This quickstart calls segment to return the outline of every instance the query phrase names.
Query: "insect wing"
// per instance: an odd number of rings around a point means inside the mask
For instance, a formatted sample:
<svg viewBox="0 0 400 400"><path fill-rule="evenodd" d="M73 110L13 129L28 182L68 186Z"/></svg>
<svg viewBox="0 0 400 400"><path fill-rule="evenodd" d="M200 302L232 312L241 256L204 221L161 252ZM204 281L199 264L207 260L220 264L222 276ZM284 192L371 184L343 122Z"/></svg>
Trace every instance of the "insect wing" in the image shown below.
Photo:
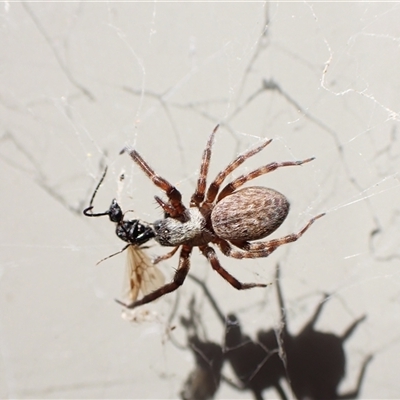
<svg viewBox="0 0 400 400"><path fill-rule="evenodd" d="M164 275L162 273L152 262L145 252L138 246L130 245L127 249L126 284L126 288L124 291L124 297L131 302L136 301L140 292L145 295L157 289L163 285L165 281Z"/></svg>

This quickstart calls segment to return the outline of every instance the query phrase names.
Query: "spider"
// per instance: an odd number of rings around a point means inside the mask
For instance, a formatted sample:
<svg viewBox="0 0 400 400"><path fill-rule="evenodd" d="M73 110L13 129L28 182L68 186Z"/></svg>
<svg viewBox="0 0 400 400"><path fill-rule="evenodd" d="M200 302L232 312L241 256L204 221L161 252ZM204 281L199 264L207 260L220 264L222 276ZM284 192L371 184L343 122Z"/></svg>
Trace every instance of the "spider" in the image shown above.
<svg viewBox="0 0 400 400"><path fill-rule="evenodd" d="M259 146L236 157L225 169L220 172L206 190L208 172L215 133L218 128L218 124L211 133L203 153L197 185L188 209L182 202L182 196L177 188L156 173L137 151L129 147L125 147L120 154L127 152L152 182L166 194L168 202L155 195L155 199L164 211L165 218L154 222L155 240L163 246L173 246L173 250L157 259L155 263L172 257L179 248L181 248L178 267L172 281L140 299L128 304L118 301L119 304L131 309L150 302L177 289L182 285L189 271L191 254L193 247L198 247L202 254L207 258L213 269L238 290L268 286L261 283L242 283L223 268L218 259L215 251L209 244L216 244L224 255L238 259L267 257L281 245L296 241L302 236L315 220L325 215L320 214L313 218L298 232L274 240L253 242L266 237L276 230L286 218L289 211L289 203L284 195L272 189L258 186L240 188L246 183L262 175L286 166L298 166L312 161L314 157L299 161L273 162L258 168L235 179L220 190L225 178L244 162L270 144L272 139L266 140Z"/></svg>
<svg viewBox="0 0 400 400"><path fill-rule="evenodd" d="M127 288L124 294L131 303L136 300L140 291L145 295L164 284L164 277L162 273L152 262L143 250L143 245L155 236L154 230L148 224L144 224L137 219L129 220L124 220L124 214L116 199L113 199L111 205L107 211L100 213L93 213L93 202L98 190L105 178L107 171L107 167L96 187L91 199L89 205L83 212L84 216L93 217L109 216L110 221L116 223L116 234L122 241L129 243L119 251L100 260L97 264L107 259L123 252L127 250L126 284Z"/></svg>

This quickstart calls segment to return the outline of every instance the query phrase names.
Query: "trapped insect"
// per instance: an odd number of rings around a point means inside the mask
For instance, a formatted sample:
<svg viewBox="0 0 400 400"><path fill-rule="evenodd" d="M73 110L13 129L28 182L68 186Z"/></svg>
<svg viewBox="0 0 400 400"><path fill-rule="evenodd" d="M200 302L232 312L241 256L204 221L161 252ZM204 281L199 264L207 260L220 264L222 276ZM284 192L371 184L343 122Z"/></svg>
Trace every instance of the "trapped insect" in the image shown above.
<svg viewBox="0 0 400 400"><path fill-rule="evenodd" d="M107 173L107 168L106 168L91 198L89 206L83 212L84 216L95 217L108 216L110 220L116 224L116 235L123 241L128 243L122 250L100 260L97 264L126 250L127 252L126 283L127 287L124 291L124 297L127 301L132 302L136 301L140 292L146 295L163 285L165 281L162 272L155 266L147 255L143 250L142 246L156 235L153 230L148 224L143 223L136 219L128 220L124 220L124 214L116 199L113 199L111 205L107 211L100 213L93 213L93 202L98 190L102 183Z"/></svg>
<svg viewBox="0 0 400 400"><path fill-rule="evenodd" d="M178 189L156 173L135 149L125 147L120 153L127 152L153 183L167 195L168 202L155 195L156 202L164 209L165 218L153 223L156 241L162 245L175 247L172 251L161 257L157 261L168 259L181 247L179 264L172 281L140 299L129 303L118 302L128 308L134 308L152 301L175 290L182 285L189 271L190 265L190 257L193 247L197 247L208 260L215 271L237 289L243 289L268 286L260 283L241 283L221 266L214 249L209 244L216 244L225 255L236 259L267 257L281 245L298 240L306 231L314 221L325 214L320 214L310 220L303 229L296 233L268 241L252 242L266 237L276 230L286 218L289 211L289 203L284 195L272 189L258 186L240 188L246 183L260 176L281 167L302 165L313 160L314 158L298 161L273 162L256 169L235 179L220 190L225 179L246 160L266 147L273 140L266 140L259 146L236 157L225 169L221 171L207 189L207 177L215 134L218 126L211 133L204 151L200 168L200 172L195 191L191 198L189 209L181 202L182 196Z"/></svg>

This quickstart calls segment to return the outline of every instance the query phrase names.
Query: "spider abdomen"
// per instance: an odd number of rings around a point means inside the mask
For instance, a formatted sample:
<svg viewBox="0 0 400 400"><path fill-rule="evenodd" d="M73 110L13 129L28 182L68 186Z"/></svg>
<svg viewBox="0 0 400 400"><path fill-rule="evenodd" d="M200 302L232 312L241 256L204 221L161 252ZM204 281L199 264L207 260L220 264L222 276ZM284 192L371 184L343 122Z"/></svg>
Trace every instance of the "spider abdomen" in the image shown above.
<svg viewBox="0 0 400 400"><path fill-rule="evenodd" d="M256 187L250 187L238 190L224 198L216 204L211 213L211 220L213 229L216 235L225 240L251 241L261 239L269 235L273 232L281 225L288 215L290 204L284 195L272 189L258 186Z"/></svg>

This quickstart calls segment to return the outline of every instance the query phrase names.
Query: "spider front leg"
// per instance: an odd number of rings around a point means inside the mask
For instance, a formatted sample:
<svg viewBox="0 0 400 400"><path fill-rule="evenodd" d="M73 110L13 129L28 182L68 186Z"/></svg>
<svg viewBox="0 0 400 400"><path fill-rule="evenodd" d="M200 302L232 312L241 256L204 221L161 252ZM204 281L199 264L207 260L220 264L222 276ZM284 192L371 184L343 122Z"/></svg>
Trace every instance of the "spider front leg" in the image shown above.
<svg viewBox="0 0 400 400"><path fill-rule="evenodd" d="M151 302L168 293L172 292L176 290L183 284L188 273L190 268L190 255L192 250L192 246L183 245L181 250L179 264L174 276L172 282L166 284L158 289L138 300L130 304L126 304L118 300L116 300L117 303L129 309L132 309L137 307Z"/></svg>
<svg viewBox="0 0 400 400"><path fill-rule="evenodd" d="M309 228L315 221L326 214L322 213L311 219L304 228L297 233L287 235L281 238L263 242L257 242L253 243L249 242L231 242L242 250L234 250L227 241L221 239L216 242L225 256L239 259L248 258L258 258L267 257L279 247L285 244L297 241Z"/></svg>
<svg viewBox="0 0 400 400"><path fill-rule="evenodd" d="M184 214L186 209L181 200L182 198L181 194L176 187L169 183L168 181L157 174L155 172L140 155L136 150L128 148L124 148L120 153L128 152L133 160L151 180L155 185L165 192L169 200L171 205L175 211L174 215L171 214L171 209L165 211L169 213L172 217L178 217Z"/></svg>
<svg viewBox="0 0 400 400"><path fill-rule="evenodd" d="M203 153L202 159L199 176L195 192L192 196L190 206L193 207L198 206L204 201L206 187L206 183L209 167L212 151L212 147L214 139L215 134L219 127L219 125L217 125L212 132L209 138L205 149Z"/></svg>
<svg viewBox="0 0 400 400"><path fill-rule="evenodd" d="M199 247L203 254L209 261L213 269L223 278L235 288L239 290L242 290L257 287L265 287L269 284L249 283L243 283L239 281L224 269L221 265L213 248L209 246L201 246Z"/></svg>

